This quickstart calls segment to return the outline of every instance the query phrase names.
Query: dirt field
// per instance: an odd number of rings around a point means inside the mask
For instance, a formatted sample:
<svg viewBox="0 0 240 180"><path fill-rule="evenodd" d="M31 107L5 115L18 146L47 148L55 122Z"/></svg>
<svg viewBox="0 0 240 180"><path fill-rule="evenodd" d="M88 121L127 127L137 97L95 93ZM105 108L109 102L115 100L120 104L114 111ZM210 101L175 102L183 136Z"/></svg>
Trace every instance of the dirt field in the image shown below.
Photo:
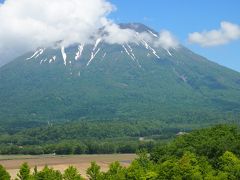
<svg viewBox="0 0 240 180"><path fill-rule="evenodd" d="M91 162L93 161L97 162L98 165L100 165L102 170L105 171L108 169L109 164L115 161L119 161L123 166L128 166L131 162L137 156L134 154L113 154L109 155L79 155L57 156L50 155L40 156L0 156L0 164L4 166L8 171L13 179L15 178L18 171L19 167L23 162L27 162L33 169L35 167L33 166L38 166L38 169L41 169L46 165L53 168L62 172L70 165L77 167L82 176L86 177L85 170L89 167Z"/></svg>

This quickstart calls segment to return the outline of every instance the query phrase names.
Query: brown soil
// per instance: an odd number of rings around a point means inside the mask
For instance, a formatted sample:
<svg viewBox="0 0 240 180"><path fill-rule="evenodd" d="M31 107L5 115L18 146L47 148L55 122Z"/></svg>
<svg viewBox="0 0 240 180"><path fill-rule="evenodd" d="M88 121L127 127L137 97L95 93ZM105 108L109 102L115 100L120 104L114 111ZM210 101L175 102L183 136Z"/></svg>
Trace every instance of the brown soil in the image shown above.
<svg viewBox="0 0 240 180"><path fill-rule="evenodd" d="M15 178L21 164L25 162L27 162L32 169L36 166L37 166L39 170L43 168L46 165L53 168L62 172L70 165L72 165L76 167L82 175L82 176L86 177L86 171L92 161L98 162L96 163L101 166L101 170L106 171L108 168L109 164L110 164L115 161L119 161L123 166L128 166L131 162L132 160L136 158L136 154L112 154L110 155L79 155L57 156L52 155L34 156L0 156L0 164L4 166L10 174L13 179Z"/></svg>

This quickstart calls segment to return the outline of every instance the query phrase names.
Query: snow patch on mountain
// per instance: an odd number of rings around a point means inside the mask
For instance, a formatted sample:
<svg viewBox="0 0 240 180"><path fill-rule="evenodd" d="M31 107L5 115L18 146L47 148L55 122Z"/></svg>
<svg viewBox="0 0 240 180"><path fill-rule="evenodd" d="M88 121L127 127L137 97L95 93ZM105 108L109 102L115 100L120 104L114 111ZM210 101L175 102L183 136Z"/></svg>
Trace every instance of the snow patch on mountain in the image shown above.
<svg viewBox="0 0 240 180"><path fill-rule="evenodd" d="M158 35L149 30L148 31L149 33L155 37L158 38Z"/></svg>
<svg viewBox="0 0 240 180"><path fill-rule="evenodd" d="M65 67L67 65L67 61L65 60L67 60L67 56L65 52L65 47L63 45L61 48L62 57L64 62Z"/></svg>
<svg viewBox="0 0 240 180"><path fill-rule="evenodd" d="M123 48L129 57L134 61L135 61L135 56L132 55L132 53L130 53L126 47L124 46L126 45L122 45Z"/></svg>
<svg viewBox="0 0 240 180"><path fill-rule="evenodd" d="M159 57L155 49L152 48L146 41L142 39L141 41L143 45L144 45L147 50L151 50L152 54L154 55L159 59L160 59L160 55Z"/></svg>
<svg viewBox="0 0 240 180"><path fill-rule="evenodd" d="M56 56L53 56L49 61L49 63L51 63L55 61L56 60Z"/></svg>
<svg viewBox="0 0 240 180"><path fill-rule="evenodd" d="M171 52L167 49L168 50L166 50L169 55L172 56Z"/></svg>
<svg viewBox="0 0 240 180"><path fill-rule="evenodd" d="M98 48L98 50L96 52L92 51L91 53L91 57L87 64L88 67L89 65L98 53L100 50L100 48Z"/></svg>
<svg viewBox="0 0 240 180"><path fill-rule="evenodd" d="M98 38L95 43L93 50L94 51L95 51L98 45L101 41L101 38Z"/></svg>
<svg viewBox="0 0 240 180"><path fill-rule="evenodd" d="M102 57L103 60L106 56L108 54L105 52Z"/></svg>
<svg viewBox="0 0 240 180"><path fill-rule="evenodd" d="M78 46L78 51L76 52L75 59L76 60L80 59L81 56L84 49L84 44L82 44Z"/></svg>
<svg viewBox="0 0 240 180"><path fill-rule="evenodd" d="M35 52L34 53L31 57L27 58L25 59L27 60L31 60L29 59L35 58L35 59L41 55L42 53L43 55L43 53L45 49L46 48L41 48L39 49Z"/></svg>

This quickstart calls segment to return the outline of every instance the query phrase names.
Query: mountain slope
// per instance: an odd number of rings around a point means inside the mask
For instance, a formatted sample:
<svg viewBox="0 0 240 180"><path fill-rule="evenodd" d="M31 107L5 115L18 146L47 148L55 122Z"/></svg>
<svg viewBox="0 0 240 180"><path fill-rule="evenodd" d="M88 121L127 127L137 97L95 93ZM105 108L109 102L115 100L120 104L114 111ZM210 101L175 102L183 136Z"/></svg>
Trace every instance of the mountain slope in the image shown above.
<svg viewBox="0 0 240 180"><path fill-rule="evenodd" d="M175 49L154 48L151 44L143 40L139 43L123 44L107 44L98 39L95 44L79 45L50 49L41 48L34 52L28 53L0 68L0 121L60 121L84 119L92 119L109 120L113 119L126 120L139 120L143 119L160 120L167 123L193 123L214 122L221 119L238 117L240 109L240 74L234 71L209 61L202 57L181 46ZM156 32L140 24L121 24L121 28L131 28L139 32L150 33L153 37L157 36Z"/></svg>

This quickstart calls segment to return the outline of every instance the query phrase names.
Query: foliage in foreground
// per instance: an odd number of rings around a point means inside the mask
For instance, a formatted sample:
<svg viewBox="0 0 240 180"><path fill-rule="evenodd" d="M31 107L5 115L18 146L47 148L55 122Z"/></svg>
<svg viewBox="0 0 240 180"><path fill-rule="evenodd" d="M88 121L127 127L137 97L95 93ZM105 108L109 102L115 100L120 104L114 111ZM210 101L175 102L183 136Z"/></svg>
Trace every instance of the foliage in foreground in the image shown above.
<svg viewBox="0 0 240 180"><path fill-rule="evenodd" d="M110 165L108 171L106 172L101 171L101 168L94 162L92 162L90 167L88 168L86 172L88 179L93 180L136 180L141 179L145 180L174 179L205 179L209 180L218 179L240 179L240 159L235 155L228 151L218 158L219 167L215 168L208 162L206 158L202 157L198 157L194 154L190 152L186 152L181 158L177 159L170 159L162 163L155 163L149 159L146 153L141 153L137 159L133 161L129 167L125 167L121 166L119 162L115 162ZM21 167L19 171L17 180L84 180L76 168L72 166L68 167L63 173L47 166L40 171L38 171L35 169L33 173L30 172L30 168L25 162ZM10 177L7 171L1 166L0 175L0 180L10 180Z"/></svg>
<svg viewBox="0 0 240 180"><path fill-rule="evenodd" d="M158 147L149 155L144 151L139 152L138 157L127 167L121 166L119 162L115 162L110 165L108 171L106 172L101 171L101 167L94 162L92 162L90 167L86 171L87 178L91 180L136 180L140 179L144 180L179 179L192 179L196 180L201 179L211 180L240 179L240 172L239 145L240 141L238 128L233 126L220 125L215 127L196 131L179 137L167 145ZM28 165L25 162L21 167L18 174L18 180L80 180L84 179L80 174L76 168L71 166L62 173L46 166L43 170L39 171L35 167L34 172L31 173ZM4 168L0 165L0 179L9 180L10 176Z"/></svg>

